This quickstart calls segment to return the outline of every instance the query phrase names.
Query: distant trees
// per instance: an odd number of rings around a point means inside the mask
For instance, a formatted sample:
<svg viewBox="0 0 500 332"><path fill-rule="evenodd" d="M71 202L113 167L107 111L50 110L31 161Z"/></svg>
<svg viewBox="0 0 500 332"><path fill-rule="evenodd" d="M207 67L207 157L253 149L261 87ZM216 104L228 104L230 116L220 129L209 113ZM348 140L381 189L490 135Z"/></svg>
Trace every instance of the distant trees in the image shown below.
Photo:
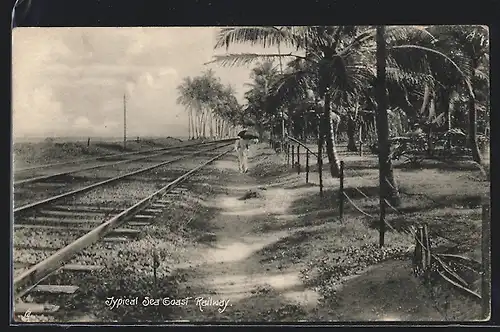
<svg viewBox="0 0 500 332"><path fill-rule="evenodd" d="M225 137L234 136L236 127L242 123L242 107L238 102L232 87L223 85L212 70L207 70L200 75L193 78L189 77L185 77L182 83L177 87L179 95L177 99L177 103L184 106L188 113L188 130L190 139L207 138L219 139Z"/></svg>
<svg viewBox="0 0 500 332"><path fill-rule="evenodd" d="M245 92L245 97L247 104L245 110L245 114L249 121L251 121L262 139L265 130L270 130L278 117L278 109L272 94L271 89L275 85L279 78L278 70L274 67L272 62L257 63L257 66L252 69L250 76L252 83L246 84L250 89Z"/></svg>
<svg viewBox="0 0 500 332"><path fill-rule="evenodd" d="M274 84L269 88L270 80L260 79L247 93L249 105L248 111L255 115L260 110L260 126L273 132L281 109L287 109L288 120L287 127L296 135L301 132L304 137L314 132L317 127L314 122L320 121L320 135L326 142L331 175L335 177L339 174L339 159L335 147L341 131L347 133L349 150L356 151L355 134L366 137L368 128L386 128L376 123L379 109L386 109L389 135L400 135L402 129L410 130L415 124L427 134L430 143L435 132L452 131L459 128L468 133L468 147L473 160L480 162L477 137L479 132L489 133L489 45L487 28L479 26L398 26L378 27L385 30L377 39L376 27L365 26L333 26L299 27L288 26L284 27L244 27L224 28L220 30L215 47L228 47L238 43L251 45L289 47L296 49L297 53L268 53L264 54L246 53L221 55L215 56L213 62L231 66L252 63L260 61L290 60L283 72L277 73L270 64L265 66L272 74ZM379 66L384 62L385 70L385 92L378 88L381 71L377 74L377 59ZM377 45L384 39L386 45L383 59L376 56ZM388 97L381 108L379 104L383 95ZM262 73L263 65L259 64L256 68L265 77ZM268 97L263 97L264 91L268 91Z"/></svg>

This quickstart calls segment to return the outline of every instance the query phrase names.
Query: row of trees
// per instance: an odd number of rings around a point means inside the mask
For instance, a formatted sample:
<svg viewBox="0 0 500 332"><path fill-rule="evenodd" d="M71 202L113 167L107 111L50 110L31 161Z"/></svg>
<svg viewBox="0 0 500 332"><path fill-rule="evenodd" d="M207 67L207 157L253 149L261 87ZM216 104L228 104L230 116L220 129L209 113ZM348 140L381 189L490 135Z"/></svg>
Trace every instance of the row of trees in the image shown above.
<svg viewBox="0 0 500 332"><path fill-rule="evenodd" d="M188 112L188 130L190 139L209 138L219 139L225 137L234 136L237 128L242 122L243 118L243 110L236 97L234 89L230 86L226 86L222 84L219 78L215 76L213 70L207 70L199 76L192 78L187 76L178 87L179 96L177 102L185 107Z"/></svg>
<svg viewBox="0 0 500 332"><path fill-rule="evenodd" d="M388 184L389 197L393 204L398 204L398 195L390 161L389 121L399 122L399 126L392 126L393 133L418 128L429 133L456 128L468 133L468 143L473 159L477 162L481 161L477 138L477 128L486 133L488 129L489 89L489 48L487 27L478 26L440 26L418 27L321 26L317 27L241 27L220 29L215 48L228 47L236 43L279 48L277 53L262 54L248 53L218 55L212 61L225 66L244 65L254 62L262 62L252 71L253 83L245 95L247 101L246 114L251 114L259 132L269 131L273 135L281 135L283 120L290 134L297 136L319 135L326 143L331 175L335 177L339 176L339 159L336 152L336 138L342 130L348 135L348 148L354 152L356 132L365 138L375 131L379 148L381 174ZM282 46L293 47L298 52L285 54L279 51ZM288 60L284 69L282 60Z"/></svg>

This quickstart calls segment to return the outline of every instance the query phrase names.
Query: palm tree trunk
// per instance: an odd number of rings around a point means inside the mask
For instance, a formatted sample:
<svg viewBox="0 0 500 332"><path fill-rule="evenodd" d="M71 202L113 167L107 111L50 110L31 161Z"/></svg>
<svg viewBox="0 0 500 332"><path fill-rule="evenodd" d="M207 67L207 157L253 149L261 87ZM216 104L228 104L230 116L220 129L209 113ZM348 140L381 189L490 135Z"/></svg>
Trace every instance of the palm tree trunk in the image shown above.
<svg viewBox="0 0 500 332"><path fill-rule="evenodd" d="M356 123L352 116L351 115L347 115L347 129L348 143L347 147L348 151L355 152L359 151L358 150L356 144L355 136L356 132Z"/></svg>
<svg viewBox="0 0 500 332"><path fill-rule="evenodd" d="M469 95L468 108L468 134L469 132L468 139L468 143L471 150L473 160L480 164L481 162L481 155L478 144L477 139L477 113L476 108L475 97L476 93L473 90L473 95ZM472 68L475 69L478 67L477 61L473 59L471 63Z"/></svg>
<svg viewBox="0 0 500 332"><path fill-rule="evenodd" d="M442 110L444 114L445 120L445 130L447 131L451 130L451 117L450 102L450 98L451 100L450 94L448 91L444 90L441 95L442 103Z"/></svg>
<svg viewBox="0 0 500 332"><path fill-rule="evenodd" d="M468 126L469 128L468 143L471 150L473 160L478 163L481 163L481 156L478 145L477 140L477 115L475 102L475 98L472 96L469 97L468 105L469 117Z"/></svg>
<svg viewBox="0 0 500 332"><path fill-rule="evenodd" d="M426 84L424 91L423 101L422 104L421 108L420 113L421 114L423 115L427 106L429 102L430 96L430 90L428 86Z"/></svg>
<svg viewBox="0 0 500 332"><path fill-rule="evenodd" d="M191 130L192 138L195 139L196 134L196 130L195 115L194 111L192 109L191 114Z"/></svg>
<svg viewBox="0 0 500 332"><path fill-rule="evenodd" d="M427 153L430 157L431 156L433 155L434 147L432 138L433 128L433 119L435 116L435 98L431 97L430 101L429 112L429 118L428 122L429 122L428 126L427 139L427 149L428 147Z"/></svg>
<svg viewBox="0 0 500 332"><path fill-rule="evenodd" d="M202 136L205 140L206 136L206 132L207 120L207 112L203 110L201 118L202 124L201 122L202 132Z"/></svg>
<svg viewBox="0 0 500 332"><path fill-rule="evenodd" d="M329 91L327 91L324 98L325 102L324 109L324 114L326 121L327 130L325 130L327 155L329 160L330 168L330 172L332 177L340 177L340 162L336 148L335 138L338 126L338 121L334 122L330 108L331 96Z"/></svg>
<svg viewBox="0 0 500 332"><path fill-rule="evenodd" d="M188 110L188 139L192 138L191 137L191 110Z"/></svg>
<svg viewBox="0 0 500 332"><path fill-rule="evenodd" d="M400 198L393 172L392 163L389 157L390 153L389 132L387 109L388 102L386 88L386 57L385 34L385 28L382 26L377 26L377 50L376 54L377 62L377 74L376 93L378 109L377 114L377 129L379 148L379 176L381 196L381 207L385 207L384 199L387 199L392 205L397 206L400 204Z"/></svg>
<svg viewBox="0 0 500 332"><path fill-rule="evenodd" d="M447 133L448 132L450 131L452 127L451 120L451 97L450 92L445 89L443 89L440 96L441 98L441 104L442 112L444 115L445 122L444 125L444 129ZM451 147L451 139L448 135L448 138L446 139L445 148L448 151Z"/></svg>

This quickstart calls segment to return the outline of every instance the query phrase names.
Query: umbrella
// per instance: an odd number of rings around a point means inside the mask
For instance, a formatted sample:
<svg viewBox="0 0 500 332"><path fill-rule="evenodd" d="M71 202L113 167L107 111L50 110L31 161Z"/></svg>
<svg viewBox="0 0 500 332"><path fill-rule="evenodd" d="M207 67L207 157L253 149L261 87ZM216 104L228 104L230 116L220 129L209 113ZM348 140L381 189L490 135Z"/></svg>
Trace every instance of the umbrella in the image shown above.
<svg viewBox="0 0 500 332"><path fill-rule="evenodd" d="M241 137L241 138L250 140L252 139L256 139L260 137L254 132L250 130L242 130L244 131L240 131L237 136Z"/></svg>

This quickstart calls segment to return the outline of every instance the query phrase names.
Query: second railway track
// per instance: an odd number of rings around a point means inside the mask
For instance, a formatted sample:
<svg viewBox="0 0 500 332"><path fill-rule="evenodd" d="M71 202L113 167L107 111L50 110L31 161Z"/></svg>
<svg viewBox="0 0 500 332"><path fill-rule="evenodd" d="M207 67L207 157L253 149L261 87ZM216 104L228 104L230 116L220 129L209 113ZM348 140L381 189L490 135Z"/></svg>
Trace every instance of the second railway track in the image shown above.
<svg viewBox="0 0 500 332"><path fill-rule="evenodd" d="M14 271L14 293L16 300L30 292L67 292L75 289L75 287L40 285L39 283L57 270L78 270L87 271L98 267L74 265L65 265L69 259L88 246L102 239L106 242L122 242L140 231L135 228L147 225L151 218L165 206L160 197L206 165L228 153L227 146L232 144L226 141L214 142L215 146L192 152L185 149L181 155L169 161L157 163L112 179L115 183L110 186L99 185L87 190L50 197L47 199L29 204L14 213L13 251ZM47 306L33 304L19 303L14 307L17 313L28 310L33 313L48 311ZM174 161L196 163L199 165L187 172L181 168L175 167ZM125 221L130 228L119 228ZM224 153L219 151L226 147ZM101 190L90 190L97 188Z"/></svg>
<svg viewBox="0 0 500 332"><path fill-rule="evenodd" d="M17 184L14 181L14 213L33 209L33 207L40 206L46 200L51 200L55 197L62 198L72 196L77 193L82 192L104 185L118 181L129 176L152 170L158 167L172 163L202 152L205 146L208 150L212 147L228 143L224 141L218 142L217 141L206 144L202 144L186 147L173 151L169 150L144 156L101 165L97 167L91 166L57 173L46 176L38 176L30 179L38 179L35 181L28 181L20 180Z"/></svg>

